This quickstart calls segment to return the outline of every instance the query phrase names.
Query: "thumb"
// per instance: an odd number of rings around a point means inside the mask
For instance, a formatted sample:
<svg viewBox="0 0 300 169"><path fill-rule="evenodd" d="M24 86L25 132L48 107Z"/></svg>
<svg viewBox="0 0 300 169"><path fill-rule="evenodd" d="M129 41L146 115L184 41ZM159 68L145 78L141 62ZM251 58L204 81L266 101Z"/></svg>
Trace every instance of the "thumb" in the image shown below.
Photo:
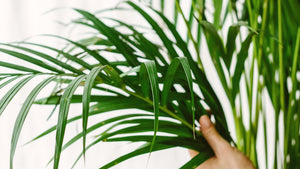
<svg viewBox="0 0 300 169"><path fill-rule="evenodd" d="M200 117L200 123L201 131L204 137L213 150L215 154L217 157L219 156L230 147L231 148L230 144L219 134L212 123L207 115L204 115Z"/></svg>

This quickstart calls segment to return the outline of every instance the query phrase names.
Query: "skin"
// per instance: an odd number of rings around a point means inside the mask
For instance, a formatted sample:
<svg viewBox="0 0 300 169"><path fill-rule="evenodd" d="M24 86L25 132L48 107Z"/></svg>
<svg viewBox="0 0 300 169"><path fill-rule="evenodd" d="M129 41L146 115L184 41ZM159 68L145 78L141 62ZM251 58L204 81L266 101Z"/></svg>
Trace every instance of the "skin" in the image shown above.
<svg viewBox="0 0 300 169"><path fill-rule="evenodd" d="M215 154L215 156L211 158L204 162L199 166L195 169L255 169L255 168L252 163L247 156L246 156L236 148L231 146L217 131L207 115L201 116L201 117L199 121L200 123L200 129L204 137L213 150ZM193 157L195 156L199 153L193 150L189 150L192 158Z"/></svg>

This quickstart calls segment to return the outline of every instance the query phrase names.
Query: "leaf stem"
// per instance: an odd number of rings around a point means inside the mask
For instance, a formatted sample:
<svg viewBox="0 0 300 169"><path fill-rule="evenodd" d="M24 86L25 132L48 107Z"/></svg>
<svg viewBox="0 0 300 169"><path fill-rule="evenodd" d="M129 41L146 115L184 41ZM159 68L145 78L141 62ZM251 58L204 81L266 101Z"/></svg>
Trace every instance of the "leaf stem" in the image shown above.
<svg viewBox="0 0 300 169"><path fill-rule="evenodd" d="M283 114L284 122L284 126L290 125L286 123L288 119L285 116L285 102L284 83L284 77L283 52L282 46L283 42L282 35L282 21L281 14L282 16L281 4L281 0L278 0L277 6L278 10L278 37L279 41L278 45L279 61L279 74L280 92L280 108L282 111L284 115ZM286 161L287 153L287 149L285 148L286 146L284 147L283 162L283 168L285 169L287 166L287 159ZM286 137L284 140L284 145L287 144L288 141ZM286 130L285 131L286 133Z"/></svg>
<svg viewBox="0 0 300 169"><path fill-rule="evenodd" d="M285 156L287 156L288 149L290 137L290 127L292 119L292 111L293 105L292 105L295 100L295 95L297 87L297 81L296 77L297 67L298 53L299 49L300 37L300 27L299 27L297 32L297 36L295 48L293 59L292 74L291 73L292 85L292 90L289 96L289 101L286 120L286 124L288 124L284 127L286 127L285 136L284 148L285 152Z"/></svg>
<svg viewBox="0 0 300 169"><path fill-rule="evenodd" d="M192 42L194 47L196 51L197 58L198 64L199 64L201 69L203 68L203 65L200 58L200 52L197 44L193 37L191 30L191 29L187 20L184 15L182 10L179 4L178 0L175 0L175 3L176 7L181 15L186 25L187 29L188 36Z"/></svg>
<svg viewBox="0 0 300 169"><path fill-rule="evenodd" d="M279 58L279 65L280 87L280 102L282 111L285 112L285 104L284 99L285 101L284 88L284 75L283 54L282 43L283 45L282 32L282 26L281 9L281 0L278 0L278 34L279 42L278 46Z"/></svg>
<svg viewBox="0 0 300 169"><path fill-rule="evenodd" d="M262 25L261 29L260 33L261 31L259 42L258 60L258 70L260 70L261 63L262 53L263 45L264 35L266 24L267 17L268 5L268 0L264 0L263 6L263 10Z"/></svg>

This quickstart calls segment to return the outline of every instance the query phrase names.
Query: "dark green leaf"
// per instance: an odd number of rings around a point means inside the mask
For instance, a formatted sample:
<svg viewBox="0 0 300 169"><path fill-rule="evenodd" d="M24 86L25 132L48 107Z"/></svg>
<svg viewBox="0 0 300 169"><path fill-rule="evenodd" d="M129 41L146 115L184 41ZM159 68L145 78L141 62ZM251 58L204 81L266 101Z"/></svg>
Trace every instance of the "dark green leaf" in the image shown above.
<svg viewBox="0 0 300 169"><path fill-rule="evenodd" d="M217 30L216 29L213 24L210 23L205 21L201 21L200 24L202 25L206 38L208 48L213 62L218 74L223 87L227 95L228 95L228 89L226 80L225 76L224 71L221 64L220 59L226 57L224 48L222 40L218 34Z"/></svg>
<svg viewBox="0 0 300 169"><path fill-rule="evenodd" d="M160 38L167 49L171 58L179 57L173 46L172 42L171 41L164 32L155 20L143 10L138 6L132 2L128 1L126 2L131 6L143 16L148 22L149 23Z"/></svg>
<svg viewBox="0 0 300 169"><path fill-rule="evenodd" d="M248 55L248 51L250 44L251 44L253 35L255 35L255 32L251 32L246 39L242 44L242 46L240 51L237 56L237 61L236 66L232 79L232 94L233 98L231 99L234 99L239 89L239 87L240 79L244 69L244 63Z"/></svg>
<svg viewBox="0 0 300 169"><path fill-rule="evenodd" d="M233 25L229 27L228 36L227 34L226 50L227 54L225 59L224 57L225 66L226 64L227 68L228 70L230 67L231 62L233 54L235 50L236 46L235 41L237 36L239 32L239 27L241 26L237 25Z"/></svg>
<svg viewBox="0 0 300 169"><path fill-rule="evenodd" d="M190 69L187 58L181 57L174 59L168 69L167 73L165 77L164 87L161 96L161 102L162 106L165 106L169 97L169 93L177 70L180 63L182 67L185 73L185 74L189 88L191 97L191 105L193 121L193 125L194 125L195 119L195 105L194 96L193 85L193 81ZM203 108L202 108L203 110L205 109Z"/></svg>
<svg viewBox="0 0 300 169"><path fill-rule="evenodd" d="M144 144L146 145L132 152L122 156L101 167L100 169L106 169L116 165L130 158L143 154L148 153L150 148L151 148L153 152L156 151L157 151L170 148L174 146L166 145L160 145L162 144L152 146L152 145L147 143L148 144Z"/></svg>
<svg viewBox="0 0 300 169"><path fill-rule="evenodd" d="M179 168L182 169L194 169L196 168L202 163L208 159L213 155L205 152L201 152L192 159L181 167Z"/></svg>
<svg viewBox="0 0 300 169"><path fill-rule="evenodd" d="M120 38L120 32L119 32L112 28L106 25L101 21L93 15L85 11L77 9L75 9L76 11L82 15L87 19L93 23L95 27L96 28L108 38L117 48L125 57L127 60L131 65L131 66L135 66L139 65L139 63L136 57L134 57L133 53L134 51L130 46L121 39Z"/></svg>

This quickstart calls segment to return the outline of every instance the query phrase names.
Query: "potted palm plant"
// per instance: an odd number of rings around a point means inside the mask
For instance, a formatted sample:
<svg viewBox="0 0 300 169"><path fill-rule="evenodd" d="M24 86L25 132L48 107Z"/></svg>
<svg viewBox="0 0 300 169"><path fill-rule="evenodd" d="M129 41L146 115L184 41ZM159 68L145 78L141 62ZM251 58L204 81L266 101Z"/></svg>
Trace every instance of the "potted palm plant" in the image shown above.
<svg viewBox="0 0 300 169"><path fill-rule="evenodd" d="M155 8L150 1L148 6L135 2L127 1L117 8L109 10L129 10L139 15L148 25L134 25L122 20L101 17L101 13L95 14L79 9L74 9L81 17L71 23L87 27L92 36L78 40L74 40L52 35L47 35L66 42L67 46L63 49L29 41L17 43L1 44L0 52L34 64L37 68L18 65L2 60L0 65L21 72L1 74L1 88L14 81L19 80L0 100L0 116L16 93L34 77L44 78L41 82L35 86L23 104L15 123L11 144L10 163L12 168L17 143L25 120L33 104L54 105L59 107L56 115L58 119L57 124L33 139L33 141L53 132L56 133L56 142L52 168L58 168L61 152L79 140L83 140L82 151L74 165L84 155L87 150L102 142L115 142L119 141L144 142L143 146L108 163L100 168L109 168L137 155L175 147L182 147L199 151L198 155L180 168L194 168L214 154L197 128L199 124L196 122L202 114L208 114L214 119L216 128L225 139L234 145L251 159L256 167L277 168L294 168L299 165L299 105L299 59L300 22L297 11L300 7L300 3L296 0L258 1L252 0L223 2L219 0L209 1L201 0L188 2L188 9L183 9L182 4L187 2L175 0L173 5L166 6L166 1L160 0L160 8ZM66 126L78 120L82 120L82 131L69 140L64 140ZM109 114L113 111L125 109L143 110L137 112L133 111L120 115L112 114L109 118L88 126L90 119L102 114ZM81 115L69 118L69 107L77 102L82 104ZM55 82L56 86L48 97L36 100L40 91ZM86 136L100 128L106 129L98 133L92 142L87 145ZM271 126L275 128L274 139L267 137ZM259 154L265 151L264 166L259 161ZM227 122L233 121L233 132L229 133ZM274 126L269 125L269 116L274 116ZM172 16L166 17L169 7L173 8ZM217 79L211 80L211 71L215 71ZM259 132L263 133L262 143L258 141ZM259 143L264 145L262 150L257 151ZM209 53L205 55L203 51L206 45ZM269 100L271 106L265 106ZM270 155L275 160L268 160ZM271 148L276 152L270 154Z"/></svg>

